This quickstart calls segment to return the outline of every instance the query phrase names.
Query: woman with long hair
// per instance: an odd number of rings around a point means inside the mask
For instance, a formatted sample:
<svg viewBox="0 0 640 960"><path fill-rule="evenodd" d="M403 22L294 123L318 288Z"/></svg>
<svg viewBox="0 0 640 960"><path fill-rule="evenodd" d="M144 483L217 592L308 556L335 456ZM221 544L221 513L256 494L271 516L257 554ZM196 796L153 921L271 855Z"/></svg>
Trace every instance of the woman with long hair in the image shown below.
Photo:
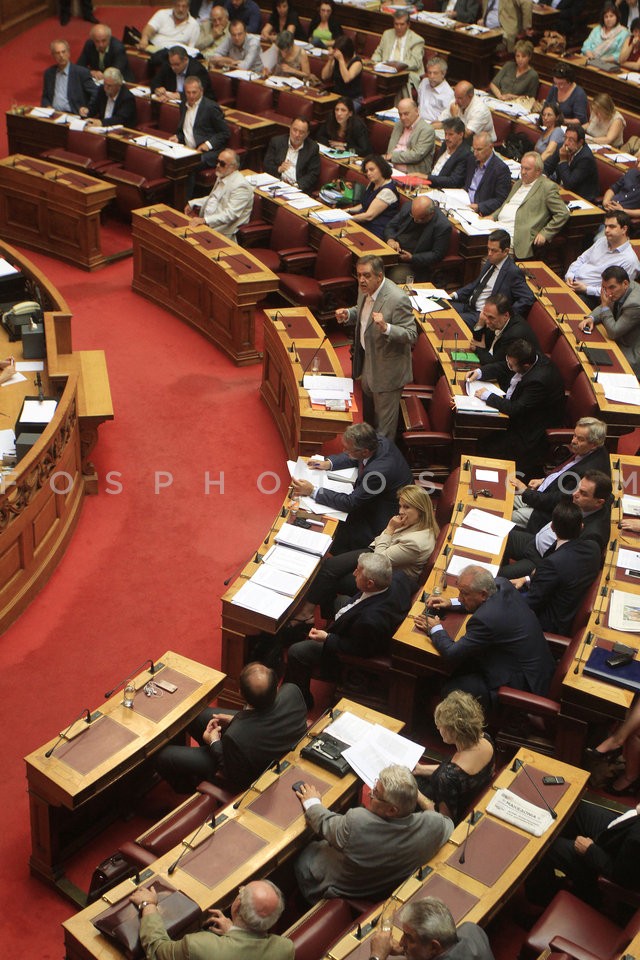
<svg viewBox="0 0 640 960"><path fill-rule="evenodd" d="M592 142L602 144L607 144L617 148L621 146L624 141L624 132L626 121L623 115L617 110L614 101L608 93L598 93L591 100L590 122L585 126L585 131Z"/></svg>
<svg viewBox="0 0 640 960"><path fill-rule="evenodd" d="M623 45L630 32L621 24L619 11L614 2L606 2L603 8L599 24L594 27L582 46L582 52L588 61L596 59L619 63Z"/></svg>
<svg viewBox="0 0 640 960"><path fill-rule="evenodd" d="M334 103L334 110L319 128L316 137L318 143L331 147L337 150L351 150L358 156L366 156L370 150L369 134L366 125L360 118L356 116L353 101L348 97L341 97Z"/></svg>

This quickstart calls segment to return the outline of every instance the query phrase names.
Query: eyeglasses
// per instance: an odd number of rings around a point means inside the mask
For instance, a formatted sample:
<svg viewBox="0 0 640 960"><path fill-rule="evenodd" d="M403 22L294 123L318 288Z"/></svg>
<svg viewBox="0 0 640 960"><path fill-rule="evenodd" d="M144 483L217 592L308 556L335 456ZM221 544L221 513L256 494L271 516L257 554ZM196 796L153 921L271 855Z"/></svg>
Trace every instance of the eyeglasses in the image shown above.
<svg viewBox="0 0 640 960"><path fill-rule="evenodd" d="M225 167L227 166L227 162L222 160L218 159L216 165L216 166Z"/></svg>

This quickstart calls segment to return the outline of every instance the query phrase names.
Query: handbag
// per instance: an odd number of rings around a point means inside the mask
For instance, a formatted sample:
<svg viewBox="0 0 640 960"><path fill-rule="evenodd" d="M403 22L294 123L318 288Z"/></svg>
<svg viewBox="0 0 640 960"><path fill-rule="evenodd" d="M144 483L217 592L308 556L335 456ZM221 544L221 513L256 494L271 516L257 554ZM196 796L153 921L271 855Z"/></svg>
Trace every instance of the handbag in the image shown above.
<svg viewBox="0 0 640 960"><path fill-rule="evenodd" d="M365 191L364 185L356 183L339 179L340 180L330 181L322 186L319 193L319 198L326 204L340 208L356 205L360 202Z"/></svg>
<svg viewBox="0 0 640 960"><path fill-rule="evenodd" d="M141 960L144 955L139 935L140 923L138 907L125 897L94 918L92 922L95 927L117 946L128 960ZM202 911L196 902L166 882L156 877L153 881L145 883L144 890L153 885L158 899L158 910L168 934L173 939L178 939L186 933L199 928Z"/></svg>
<svg viewBox="0 0 640 960"><path fill-rule="evenodd" d="M87 904L92 904L107 892L123 880L137 872L137 868L120 853L116 853L100 863L93 872L87 896Z"/></svg>
<svg viewBox="0 0 640 960"><path fill-rule="evenodd" d="M556 31L546 30L540 40L539 46L542 53L550 53L559 55L563 55L566 51L567 42L566 37Z"/></svg>

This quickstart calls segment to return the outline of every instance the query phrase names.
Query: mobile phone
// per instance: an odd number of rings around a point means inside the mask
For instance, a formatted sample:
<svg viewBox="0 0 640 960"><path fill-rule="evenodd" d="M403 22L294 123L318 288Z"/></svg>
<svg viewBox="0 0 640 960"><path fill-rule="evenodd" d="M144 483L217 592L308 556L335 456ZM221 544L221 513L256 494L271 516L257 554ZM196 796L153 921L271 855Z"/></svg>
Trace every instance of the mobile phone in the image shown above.
<svg viewBox="0 0 640 960"><path fill-rule="evenodd" d="M299 780L295 782L292 785L291 789L295 792L299 792L302 787L305 781Z"/></svg>
<svg viewBox="0 0 640 960"><path fill-rule="evenodd" d="M561 785L565 783L564 777L560 776L553 776L550 775L542 777L542 781L544 785Z"/></svg>
<svg viewBox="0 0 640 960"><path fill-rule="evenodd" d="M606 659L606 664L612 668L617 668L627 664L634 660L633 654L629 653L622 653L618 654L614 654Z"/></svg>
<svg viewBox="0 0 640 960"><path fill-rule="evenodd" d="M169 681L161 679L158 679L154 681L158 687L171 694L176 692L178 688L177 685Z"/></svg>
<svg viewBox="0 0 640 960"><path fill-rule="evenodd" d="M640 579L640 570L632 569L626 569L624 572L626 576L637 579Z"/></svg>
<svg viewBox="0 0 640 960"><path fill-rule="evenodd" d="M293 521L293 525L306 529L311 529L311 524L307 519L298 517Z"/></svg>

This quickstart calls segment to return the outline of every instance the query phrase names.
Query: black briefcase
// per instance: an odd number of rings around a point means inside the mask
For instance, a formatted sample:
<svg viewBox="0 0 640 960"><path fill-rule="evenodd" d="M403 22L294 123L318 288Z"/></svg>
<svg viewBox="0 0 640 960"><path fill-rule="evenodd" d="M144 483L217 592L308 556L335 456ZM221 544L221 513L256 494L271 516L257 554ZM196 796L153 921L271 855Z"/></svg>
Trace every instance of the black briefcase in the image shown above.
<svg viewBox="0 0 640 960"><path fill-rule="evenodd" d="M351 769L348 763L342 755L343 751L347 748L347 744L328 734L320 734L301 750L301 756L340 777L344 777Z"/></svg>

